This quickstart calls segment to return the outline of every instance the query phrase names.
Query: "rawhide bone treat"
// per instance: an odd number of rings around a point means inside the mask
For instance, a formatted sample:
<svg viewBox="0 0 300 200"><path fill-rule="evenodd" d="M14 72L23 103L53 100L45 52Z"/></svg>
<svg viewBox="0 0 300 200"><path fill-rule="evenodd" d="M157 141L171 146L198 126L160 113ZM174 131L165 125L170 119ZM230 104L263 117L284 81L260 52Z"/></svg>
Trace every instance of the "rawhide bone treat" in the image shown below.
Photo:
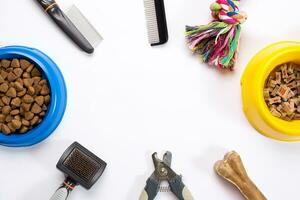
<svg viewBox="0 0 300 200"><path fill-rule="evenodd" d="M34 64L25 59L13 59L11 60L5 59L0 60L0 123L1 133L8 135L15 133L25 133L40 123L46 114L50 100L50 89L48 85L48 81L42 77L42 75L38 68L34 66Z"/></svg>
<svg viewBox="0 0 300 200"><path fill-rule="evenodd" d="M237 153L233 151L226 154L223 160L217 162L214 167L217 174L237 187L241 192L245 198L245 199L250 200L265 200L267 199L252 181L249 177L246 171L242 161L238 153Z"/></svg>

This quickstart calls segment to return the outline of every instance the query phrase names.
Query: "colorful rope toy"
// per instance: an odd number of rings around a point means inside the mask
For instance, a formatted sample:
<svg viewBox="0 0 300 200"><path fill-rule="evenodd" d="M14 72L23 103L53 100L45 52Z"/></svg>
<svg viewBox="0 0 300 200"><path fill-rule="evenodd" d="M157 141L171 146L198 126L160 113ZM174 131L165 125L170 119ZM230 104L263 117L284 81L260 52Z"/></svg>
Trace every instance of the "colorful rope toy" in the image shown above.
<svg viewBox="0 0 300 200"><path fill-rule="evenodd" d="M247 17L245 13L239 11L239 6L240 0L216 0L216 2L211 5L210 9L211 9L214 20L207 25L197 26L186 26L186 36L190 49L195 53L199 54L205 63L216 66L220 69L227 69L232 70L234 67L236 61L238 45L239 41L241 28L241 24L246 21Z"/></svg>

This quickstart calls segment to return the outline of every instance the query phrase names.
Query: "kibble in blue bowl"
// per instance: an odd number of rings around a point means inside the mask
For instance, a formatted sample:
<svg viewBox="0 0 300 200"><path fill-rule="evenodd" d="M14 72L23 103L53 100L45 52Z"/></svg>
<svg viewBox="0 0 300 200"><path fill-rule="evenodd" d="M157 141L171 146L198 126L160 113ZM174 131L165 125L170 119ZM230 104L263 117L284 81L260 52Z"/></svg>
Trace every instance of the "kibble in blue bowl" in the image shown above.
<svg viewBox="0 0 300 200"><path fill-rule="evenodd" d="M65 111L66 105L66 86L62 75L56 64L45 54L35 49L18 46L0 48L0 144L7 146L29 146L40 142L46 138L54 131L61 121Z"/></svg>

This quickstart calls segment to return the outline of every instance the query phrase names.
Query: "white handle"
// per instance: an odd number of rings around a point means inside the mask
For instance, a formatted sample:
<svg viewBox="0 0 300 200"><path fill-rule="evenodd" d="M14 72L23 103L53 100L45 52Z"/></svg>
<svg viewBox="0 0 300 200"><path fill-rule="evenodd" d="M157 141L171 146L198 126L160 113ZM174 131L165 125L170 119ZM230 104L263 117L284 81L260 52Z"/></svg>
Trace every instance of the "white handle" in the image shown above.
<svg viewBox="0 0 300 200"><path fill-rule="evenodd" d="M183 195L184 200L193 200L193 197L190 191L189 191L187 187L184 187L182 195Z"/></svg>
<svg viewBox="0 0 300 200"><path fill-rule="evenodd" d="M149 200L148 197L148 195L146 191L144 189L142 193L140 196L139 200Z"/></svg>
<svg viewBox="0 0 300 200"><path fill-rule="evenodd" d="M69 192L66 188L62 187L63 188L59 188L51 198L50 200L67 200L69 195Z"/></svg>

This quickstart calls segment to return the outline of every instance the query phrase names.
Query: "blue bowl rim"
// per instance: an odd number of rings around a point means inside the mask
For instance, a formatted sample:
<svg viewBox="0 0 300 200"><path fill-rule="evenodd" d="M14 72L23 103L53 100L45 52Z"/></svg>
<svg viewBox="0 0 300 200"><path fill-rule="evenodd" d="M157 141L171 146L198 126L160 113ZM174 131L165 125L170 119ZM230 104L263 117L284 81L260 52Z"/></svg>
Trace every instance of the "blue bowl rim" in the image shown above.
<svg viewBox="0 0 300 200"><path fill-rule="evenodd" d="M7 58L26 58L34 63L42 70L48 81L50 86L51 94L51 99L46 116L44 117L42 122L36 127L24 134L19 134L5 135L0 132L0 144L5 146L14 147L21 147L30 146L41 142L51 135L56 128L57 128L61 121L65 112L67 103L67 94L66 85L62 74L60 70L53 60L46 55L42 52L36 49L23 46L8 46L0 48L0 59Z"/></svg>

